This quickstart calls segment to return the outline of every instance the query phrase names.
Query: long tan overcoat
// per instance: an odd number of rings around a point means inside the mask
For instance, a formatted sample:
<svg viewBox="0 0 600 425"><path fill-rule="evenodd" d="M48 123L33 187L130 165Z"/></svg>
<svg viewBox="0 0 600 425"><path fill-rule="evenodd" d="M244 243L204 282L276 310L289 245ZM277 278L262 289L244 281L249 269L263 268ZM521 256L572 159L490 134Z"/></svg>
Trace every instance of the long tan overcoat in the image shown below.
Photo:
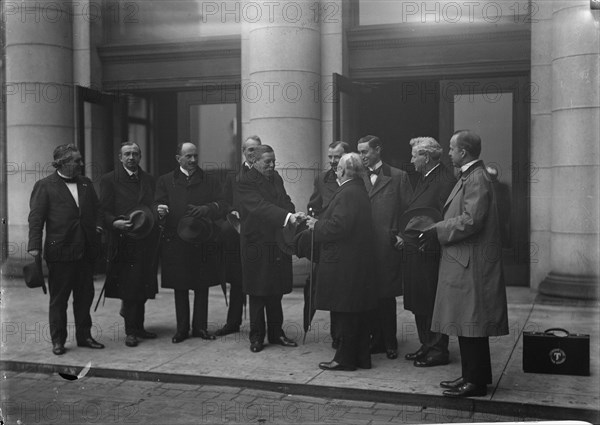
<svg viewBox="0 0 600 425"><path fill-rule="evenodd" d="M435 224L438 238L442 247L438 284L433 314L432 329L445 334L472 337L508 335L507 303L502 264L502 253L496 199L491 180L482 161L474 164L461 176L447 199L443 211L444 220Z"/></svg>

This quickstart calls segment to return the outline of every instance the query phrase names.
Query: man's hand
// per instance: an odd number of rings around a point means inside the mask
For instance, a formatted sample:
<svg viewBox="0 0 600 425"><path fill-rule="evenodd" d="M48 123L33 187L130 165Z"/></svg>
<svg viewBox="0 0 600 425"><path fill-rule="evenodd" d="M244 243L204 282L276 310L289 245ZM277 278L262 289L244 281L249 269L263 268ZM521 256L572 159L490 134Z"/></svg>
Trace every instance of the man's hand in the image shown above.
<svg viewBox="0 0 600 425"><path fill-rule="evenodd" d="M298 212L290 215L289 222L293 225L297 225L299 224L307 218L306 214L303 212Z"/></svg>
<svg viewBox="0 0 600 425"><path fill-rule="evenodd" d="M434 225L422 231L424 232L419 235L419 250L424 251L432 249L436 242L438 241L437 236L437 231Z"/></svg>
<svg viewBox="0 0 600 425"><path fill-rule="evenodd" d="M40 250L35 249L33 250L28 251L29 254L34 257L38 256L40 254Z"/></svg>
<svg viewBox="0 0 600 425"><path fill-rule="evenodd" d="M161 218L162 218L169 214L169 208L167 205L161 204L157 206L157 211L160 219Z"/></svg>
<svg viewBox="0 0 600 425"><path fill-rule="evenodd" d="M233 215L238 219L240 219L240 215L238 211L232 210L234 211L229 212Z"/></svg>
<svg viewBox="0 0 600 425"><path fill-rule="evenodd" d="M314 230L315 223L319 220L313 217L307 217L307 221L306 222L308 229L313 230Z"/></svg>
<svg viewBox="0 0 600 425"><path fill-rule="evenodd" d="M122 231L126 231L130 229L133 225L130 220L120 219L118 219L113 222L113 227L118 230Z"/></svg>
<svg viewBox="0 0 600 425"><path fill-rule="evenodd" d="M395 239L394 248L398 250L402 250L404 247L404 240L401 236L397 235L395 235Z"/></svg>
<svg viewBox="0 0 600 425"><path fill-rule="evenodd" d="M197 218L195 217L200 217L209 216L211 211L210 207L209 207L205 205L200 206L196 206L189 204L188 203L188 208L187 213L191 216Z"/></svg>

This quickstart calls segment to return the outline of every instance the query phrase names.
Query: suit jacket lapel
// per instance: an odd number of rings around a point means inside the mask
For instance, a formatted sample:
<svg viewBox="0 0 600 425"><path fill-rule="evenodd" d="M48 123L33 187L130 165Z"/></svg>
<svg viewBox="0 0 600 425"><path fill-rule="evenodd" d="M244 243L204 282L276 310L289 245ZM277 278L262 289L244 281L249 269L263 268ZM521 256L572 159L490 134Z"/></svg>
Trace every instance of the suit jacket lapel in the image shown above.
<svg viewBox="0 0 600 425"><path fill-rule="evenodd" d="M64 202L71 203L72 207L77 208L77 205L74 198L66 184L58 174L56 171L53 175L53 179L56 187L58 196L63 199ZM79 186L78 189L79 191Z"/></svg>
<svg viewBox="0 0 600 425"><path fill-rule="evenodd" d="M457 182L453 188L444 205L444 210L445 210L452 200L457 194L459 192L463 185L463 178L459 178Z"/></svg>
<svg viewBox="0 0 600 425"><path fill-rule="evenodd" d="M381 167L381 169L377 178L374 185L370 188L369 192L369 196L372 197L389 183L392 179L390 170L388 165L384 163ZM370 181L369 177L366 178Z"/></svg>

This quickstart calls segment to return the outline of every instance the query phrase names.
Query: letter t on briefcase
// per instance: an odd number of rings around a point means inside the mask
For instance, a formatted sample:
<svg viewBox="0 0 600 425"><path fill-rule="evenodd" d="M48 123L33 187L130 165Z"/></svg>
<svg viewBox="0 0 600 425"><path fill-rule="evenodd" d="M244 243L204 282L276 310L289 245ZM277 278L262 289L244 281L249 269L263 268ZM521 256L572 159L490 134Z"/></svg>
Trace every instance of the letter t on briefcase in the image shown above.
<svg viewBox="0 0 600 425"><path fill-rule="evenodd" d="M523 332L523 372L554 374L577 375L590 376L590 352L589 347L590 337L586 334L572 334L561 328L552 328L542 332Z"/></svg>

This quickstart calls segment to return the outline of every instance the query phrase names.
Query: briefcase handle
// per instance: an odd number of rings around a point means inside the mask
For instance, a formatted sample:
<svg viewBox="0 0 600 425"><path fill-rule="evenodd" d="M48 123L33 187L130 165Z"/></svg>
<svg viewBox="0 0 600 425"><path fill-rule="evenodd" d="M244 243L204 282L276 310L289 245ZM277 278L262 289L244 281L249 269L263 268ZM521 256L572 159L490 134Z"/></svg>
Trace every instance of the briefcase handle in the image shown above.
<svg viewBox="0 0 600 425"><path fill-rule="evenodd" d="M563 328L559 328L557 327L555 328L550 328L545 330L544 333L547 334L551 334L555 336L559 336L568 337L570 334L570 332ZM565 335L557 335L553 333L553 331L557 331L565 333Z"/></svg>

